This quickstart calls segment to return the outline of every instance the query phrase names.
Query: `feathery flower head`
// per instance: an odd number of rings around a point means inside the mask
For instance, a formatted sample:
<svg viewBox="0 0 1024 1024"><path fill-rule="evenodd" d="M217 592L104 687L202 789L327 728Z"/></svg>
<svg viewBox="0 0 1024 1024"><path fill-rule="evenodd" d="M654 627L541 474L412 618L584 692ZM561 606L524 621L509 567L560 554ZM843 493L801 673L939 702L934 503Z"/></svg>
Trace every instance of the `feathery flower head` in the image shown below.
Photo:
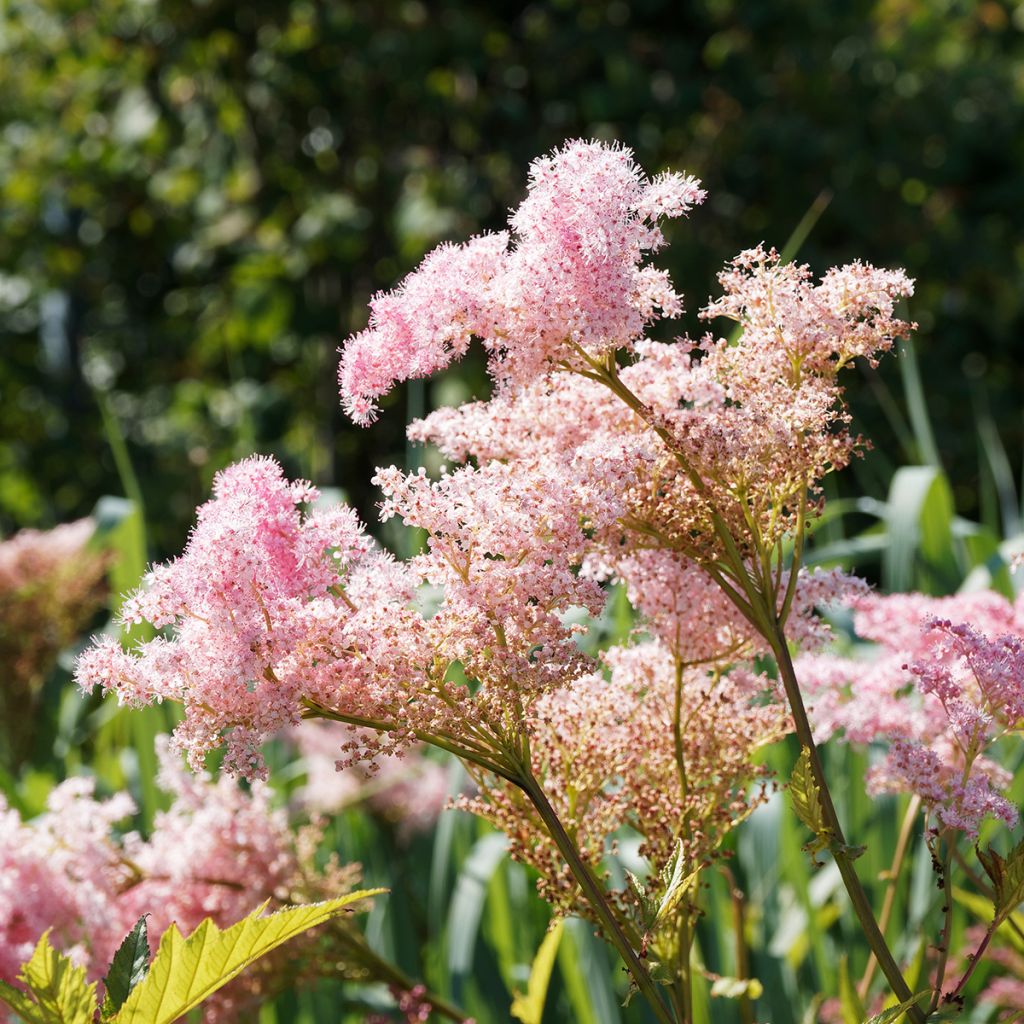
<svg viewBox="0 0 1024 1024"><path fill-rule="evenodd" d="M632 346L657 316L676 317L683 307L665 272L643 264L644 257L665 242L657 224L661 218L682 216L705 195L695 178L665 173L651 181L645 177L627 148L577 140L531 164L528 195L510 218L511 233L481 236L461 245L446 244L433 251L394 291L373 297L368 329L345 342L339 372L342 402L355 421L367 423L376 415L375 401L399 381L430 375L463 355L474 336L489 350L491 373L500 384L525 384L560 362L579 364L579 349L592 356Z"/></svg>

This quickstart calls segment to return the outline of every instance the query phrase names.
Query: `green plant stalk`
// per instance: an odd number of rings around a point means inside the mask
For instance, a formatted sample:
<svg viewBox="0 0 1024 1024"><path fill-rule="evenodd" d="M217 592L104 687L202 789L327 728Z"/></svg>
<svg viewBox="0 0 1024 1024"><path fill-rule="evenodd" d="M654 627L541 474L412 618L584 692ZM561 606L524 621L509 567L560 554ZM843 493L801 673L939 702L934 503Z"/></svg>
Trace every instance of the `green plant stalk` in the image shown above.
<svg viewBox="0 0 1024 1024"><path fill-rule="evenodd" d="M941 1000L948 960L952 928L953 895L951 889L950 879L951 853L952 842L949 836L940 834L938 842L946 841L946 848L942 862L940 882L945 902L943 910L944 914L944 922L940 940L938 961L934 970L935 989L927 1011L929 1016L937 1009Z"/></svg>
<svg viewBox="0 0 1024 1024"><path fill-rule="evenodd" d="M766 637L772 647L794 721L795 730L801 745L808 750L811 768L819 793L822 812L827 827L834 838L831 851L866 940L893 992L901 1003L909 1000L912 995L878 925L853 863L831 795L799 687L785 636L776 619L772 633ZM924 1024L926 1017L915 1004L906 1011L913 1024Z"/></svg>
<svg viewBox="0 0 1024 1024"><path fill-rule="evenodd" d="M606 934L621 956L638 988L650 1005L660 1024L678 1024L666 1007L649 973L630 943L606 900L603 890L581 857L574 843L565 830L557 814L530 770L523 765L522 775L517 784L531 801L604 929Z"/></svg>

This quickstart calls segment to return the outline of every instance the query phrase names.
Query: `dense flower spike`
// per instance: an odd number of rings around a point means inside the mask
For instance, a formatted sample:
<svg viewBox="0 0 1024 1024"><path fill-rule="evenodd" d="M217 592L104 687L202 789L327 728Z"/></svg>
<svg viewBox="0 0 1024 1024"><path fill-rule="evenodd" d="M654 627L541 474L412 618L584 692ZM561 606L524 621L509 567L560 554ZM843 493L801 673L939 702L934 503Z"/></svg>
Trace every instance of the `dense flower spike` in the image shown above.
<svg viewBox="0 0 1024 1024"><path fill-rule="evenodd" d="M532 698L588 668L563 617L573 607L599 612L604 599L600 586L575 572L587 542L582 520L601 526L617 511L596 502L585 517L580 495L555 476L523 478L502 464L462 469L433 483L421 474L408 477L395 469L380 472L385 517L395 514L428 532L429 551L402 566L370 547L351 511L338 508L302 516L296 504L315 496L307 484L289 484L273 461L252 458L218 475L213 499L200 510L197 524L182 558L151 571L147 588L127 602L125 615L175 627L172 638L159 637L128 653L112 639L101 641L81 657L76 675L84 688L99 684L128 701L179 700L187 713L175 736L199 769L206 753L227 739L227 769L255 778L263 773L258 747L262 738L297 721L304 710L343 717L352 724L383 723L386 729L353 731L344 745L348 762L396 751L419 735L464 737L499 746ZM425 618L413 599L427 583L441 590L432 614Z"/></svg>
<svg viewBox="0 0 1024 1024"><path fill-rule="evenodd" d="M901 790L917 793L941 825L976 837L982 819L990 815L1015 825L1018 811L1004 795L1011 777L983 754L996 739L1024 726L1024 613L1004 598L991 592L935 599L916 594L864 597L855 603L857 632L879 646L870 662L831 654L810 655L799 660L797 668L810 696L812 718L822 739L840 730L848 741L866 743L882 740L891 744L886 760L873 771L874 791Z"/></svg>
<svg viewBox="0 0 1024 1024"><path fill-rule="evenodd" d="M488 235L458 246L446 244L433 251L396 291L377 295L372 302L369 328L346 342L339 375L345 409L360 423L374 418L376 400L398 381L429 375L463 354L473 336L481 339L491 355L491 371L498 382L526 383L559 361L577 365L579 348L592 357L633 344L654 318L677 316L682 306L665 273L641 262L665 242L656 224L661 218L682 216L705 196L696 179L671 173L647 181L627 149L576 140L531 165L529 194L510 219L513 235Z"/></svg>
<svg viewBox="0 0 1024 1024"><path fill-rule="evenodd" d="M351 510L341 508L301 515L298 506L317 497L308 484L286 482L279 466L270 459L253 457L217 475L213 498L198 511L197 523L182 558L152 569L144 589L126 602L121 613L127 622L146 620L158 627L174 625L174 638L157 637L129 654L113 639L102 640L82 656L77 667L78 682L87 690L98 684L130 704L170 698L184 703L187 717L175 734L199 769L206 752L220 744L222 733L227 733L229 767L252 777L263 774L257 747L262 737L298 720L305 677L295 678L295 668L309 658L305 650L320 621L346 607L342 579L354 566L369 559L369 544Z"/></svg>

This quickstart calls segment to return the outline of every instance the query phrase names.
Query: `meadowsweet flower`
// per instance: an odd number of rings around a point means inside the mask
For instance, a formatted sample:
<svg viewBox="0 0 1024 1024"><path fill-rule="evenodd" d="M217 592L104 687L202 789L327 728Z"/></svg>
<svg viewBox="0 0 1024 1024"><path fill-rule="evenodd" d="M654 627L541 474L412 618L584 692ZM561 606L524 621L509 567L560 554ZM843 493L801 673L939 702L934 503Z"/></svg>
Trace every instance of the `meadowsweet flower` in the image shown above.
<svg viewBox="0 0 1024 1024"><path fill-rule="evenodd" d="M374 297L368 329L345 343L339 377L345 409L360 423L374 418L376 400L398 381L431 374L464 353L472 337L479 337L489 351L491 373L500 384L525 384L559 362L579 364L579 349L592 356L631 346L654 318L678 316L682 305L664 272L641 263L665 242L656 223L663 217L680 217L705 197L695 178L667 173L651 181L643 175L628 149L577 140L532 164L527 198L509 219L512 232L479 237L459 246L446 244L433 251L397 290Z"/></svg>
<svg viewBox="0 0 1024 1024"><path fill-rule="evenodd" d="M765 797L768 770L754 761L758 748L781 737L790 728L784 710L777 704L760 704L756 698L772 684L741 666L730 672L683 668L665 645L654 641L608 651L603 659L610 671L608 679L600 672L582 676L570 686L550 693L537 702L531 745L535 773L586 862L597 871L623 830L639 834L653 879L681 846L685 863L696 868L715 858L723 837ZM535 812L515 787L504 785L462 802L508 834L512 856L533 866L539 872L539 887L546 898L563 912L589 914L555 844L545 837ZM624 914L637 912L625 890L616 896ZM681 715L679 751L672 740L677 712Z"/></svg>
<svg viewBox="0 0 1024 1024"><path fill-rule="evenodd" d="M130 831L121 835L118 826L136 810L127 794L97 800L92 780L72 777L51 791L44 815L26 822L0 798L0 977L12 985L43 931L50 929L53 944L87 969L90 979L103 977L114 951L141 915L146 914L152 947L172 921L187 935L207 916L225 929L268 899L276 907L335 896L352 888L358 880L357 869L330 864L321 871L313 866L314 835L295 836L284 813L271 807L269 790L257 783L247 792L226 777L217 780L185 772L165 741L159 741L160 787L173 798L168 810L158 814L149 838ZM206 1024L247 1019L253 1009L302 973L322 971L309 946L308 964L300 965L303 943L270 956L217 994L203 1009Z"/></svg>
<svg viewBox="0 0 1024 1024"><path fill-rule="evenodd" d="M377 624L352 613L346 585L359 590L361 573L373 572L380 596L392 582L404 602L401 574L383 554L373 551L353 512L341 507L302 514L299 507L317 494L308 484L287 482L278 464L267 458L251 458L225 470L215 478L213 498L199 509L195 528L181 558L152 569L142 589L125 603L122 614L126 621L146 620L158 627L174 626L173 637L158 637L128 653L113 639L101 640L81 656L75 673L83 689L99 685L131 704L171 699L183 702L187 717L175 733L178 744L188 750L194 768L201 769L204 755L226 739L228 768L253 778L265 774L258 748L261 738L298 721L301 695L317 692L328 661L337 674L339 659L349 664L346 680L355 688L362 684L354 660L330 656ZM334 677L331 693L341 684Z"/></svg>
<svg viewBox="0 0 1024 1024"><path fill-rule="evenodd" d="M434 481L394 469L381 470L375 479L384 491L383 516L397 515L428 533L428 551L402 565L370 547L352 513L341 508L303 516L297 504L312 495L308 484L291 485L271 459L247 460L219 475L182 557L150 572L147 587L126 604L126 615L173 627L171 637L159 637L128 653L112 640L100 641L80 658L76 675L84 688L99 684L129 702L171 699L184 703L186 716L174 735L199 770L206 752L225 742L227 769L254 778L264 773L258 745L265 736L296 723L305 708L343 716L353 724L383 723L376 731L358 730L344 742L346 763L393 753L422 735L464 737L502 748L532 699L589 668L564 614L576 607L598 614L604 601L600 586L575 571L587 542L585 523L599 529L618 509L596 500L584 511L579 494L555 472L525 478L501 463L459 470ZM438 606L425 618L414 598L428 584L440 589Z"/></svg>

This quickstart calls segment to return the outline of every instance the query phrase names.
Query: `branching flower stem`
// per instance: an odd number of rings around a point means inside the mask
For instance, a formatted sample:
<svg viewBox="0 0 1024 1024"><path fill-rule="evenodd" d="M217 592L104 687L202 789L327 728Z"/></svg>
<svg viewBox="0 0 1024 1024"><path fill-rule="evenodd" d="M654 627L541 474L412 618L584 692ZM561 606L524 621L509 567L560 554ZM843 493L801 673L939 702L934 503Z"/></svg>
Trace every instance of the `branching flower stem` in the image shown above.
<svg viewBox="0 0 1024 1024"><path fill-rule="evenodd" d="M893 992L901 1003L910 999L911 993L879 927L853 863L834 804L800 690L783 626L792 600L793 581L799 571L804 519L802 501L788 588L780 611L773 588L752 578L744 558L722 515L715 507L710 508L711 519L716 535L724 547L726 563L744 591L741 596L731 587L722 588L728 597L767 640L775 657L799 741L809 752L811 770L818 789L825 824L833 839L832 852L866 940ZM706 485L681 451L670 431L658 421L648 406L622 381L612 359L601 365L586 357L592 368L586 375L602 382L654 431L676 457L682 469L699 493L707 494ZM906 1013L912 1024L924 1024L925 1014L913 1005Z"/></svg>
<svg viewBox="0 0 1024 1024"><path fill-rule="evenodd" d="M416 738L451 753L475 766L505 779L522 790L533 805L608 937L623 959L637 987L650 1004L660 1024L677 1024L662 1000L656 986L611 909L600 884L582 858L574 842L569 836L526 761L522 750L504 755L495 750L486 756L463 745L458 738L415 731ZM354 726L388 732L398 729L397 723L342 714L305 698L303 715L342 722Z"/></svg>
<svg viewBox="0 0 1024 1024"><path fill-rule="evenodd" d="M558 816L529 767L521 765L522 775L516 783L531 801L601 924L605 933L620 954L638 988L647 1000L660 1024L676 1024L672 1015L665 1005L653 980L623 931L606 898L604 891L587 864L583 861L575 844L565 830Z"/></svg>

